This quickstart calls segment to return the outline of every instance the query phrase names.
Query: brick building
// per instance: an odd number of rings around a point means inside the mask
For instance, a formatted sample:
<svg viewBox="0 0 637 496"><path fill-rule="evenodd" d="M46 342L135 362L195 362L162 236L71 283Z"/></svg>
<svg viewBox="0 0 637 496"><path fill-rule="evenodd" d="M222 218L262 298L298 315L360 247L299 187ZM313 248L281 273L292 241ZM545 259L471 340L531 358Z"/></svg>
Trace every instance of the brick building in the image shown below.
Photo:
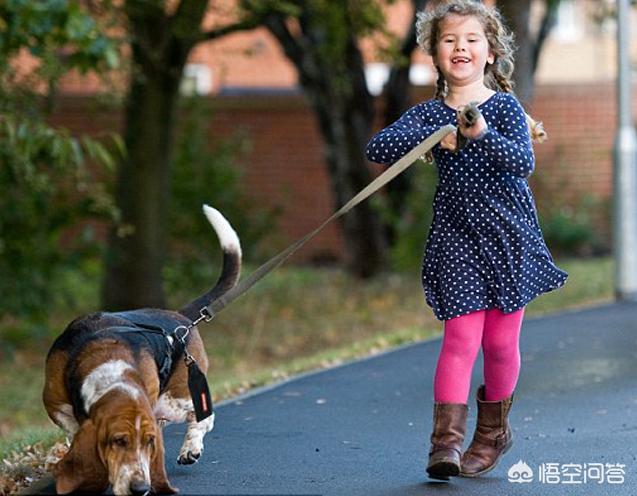
<svg viewBox="0 0 637 496"><path fill-rule="evenodd" d="M326 168L322 156L321 139L312 113L298 88L295 70L285 58L275 40L262 28L251 32L235 34L200 46L193 53L185 74L184 91L194 91L211 97L215 110L210 129L211 140L226 136L240 129L246 132L252 144L252 152L246 163L246 180L252 196L261 204L281 206L280 228L286 239L291 242L311 230L331 213L333 204ZM576 199L589 194L605 202L610 198L612 187L612 144L616 125L615 76L615 24L611 21L596 22L594 16L605 1L579 0L563 0L556 27L548 40L538 69L536 95L529 109L530 113L543 122L550 135L549 141L536 147L537 167L548 173L566 197ZM56 120L74 129L117 128L118 116L94 116L84 97L98 90L94 81L69 75L62 86L68 96L62 100ZM415 100L427 99L432 93L433 70L430 61L422 52L414 56L412 84L415 88ZM331 226L304 251L303 259L338 255L341 241L337 226ZM389 28L397 32L404 31L411 19L408 0L402 0L394 4L389 14ZM375 59L369 44L365 44L370 89L376 90L381 84L387 69ZM534 19L542 15L536 1ZM608 225L600 225L600 229L610 232Z"/></svg>

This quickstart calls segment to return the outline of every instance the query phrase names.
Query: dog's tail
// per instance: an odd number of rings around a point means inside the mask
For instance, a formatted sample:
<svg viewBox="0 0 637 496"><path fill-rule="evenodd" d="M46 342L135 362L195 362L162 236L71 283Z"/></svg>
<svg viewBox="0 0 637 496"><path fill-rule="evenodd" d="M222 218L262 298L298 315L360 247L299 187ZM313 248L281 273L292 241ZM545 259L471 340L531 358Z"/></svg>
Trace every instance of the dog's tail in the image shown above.
<svg viewBox="0 0 637 496"><path fill-rule="evenodd" d="M205 307L236 285L240 275L242 253L238 236L230 224L219 211L205 204L203 208L204 213L216 232L218 238L223 252L223 266L221 274L215 286L207 292L183 307L178 312L191 320L195 320L200 314L200 310Z"/></svg>

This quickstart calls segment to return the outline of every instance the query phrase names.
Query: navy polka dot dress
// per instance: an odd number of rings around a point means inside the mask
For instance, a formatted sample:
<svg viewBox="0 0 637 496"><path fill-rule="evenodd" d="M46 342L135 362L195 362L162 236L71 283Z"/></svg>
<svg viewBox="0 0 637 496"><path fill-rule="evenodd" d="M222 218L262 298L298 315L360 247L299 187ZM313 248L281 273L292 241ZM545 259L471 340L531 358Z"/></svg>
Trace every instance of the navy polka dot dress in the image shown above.
<svg viewBox="0 0 637 496"><path fill-rule="evenodd" d="M524 111L514 95L498 91L479 107L489 127L483 138L471 141L457 154L435 145L433 152L439 178L433 205L434 216L425 248L422 277L426 300L439 320L446 320L482 309L499 308L506 314L520 309L538 295L562 287L568 274L556 267L544 241L538 221L534 199L526 179L534 170L534 157ZM371 161L387 164L393 163L440 127L450 123L456 125L456 111L439 99L432 99L411 108L397 121L374 136L366 148L367 156Z"/></svg>

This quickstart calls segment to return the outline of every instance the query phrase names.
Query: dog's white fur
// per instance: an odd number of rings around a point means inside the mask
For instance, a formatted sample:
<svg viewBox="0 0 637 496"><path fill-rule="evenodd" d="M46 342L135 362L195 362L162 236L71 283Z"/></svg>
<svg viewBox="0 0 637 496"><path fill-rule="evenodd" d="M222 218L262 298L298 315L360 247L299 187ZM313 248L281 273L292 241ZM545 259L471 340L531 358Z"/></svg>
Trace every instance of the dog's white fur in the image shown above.
<svg viewBox="0 0 637 496"><path fill-rule="evenodd" d="M114 360L102 364L91 371L86 377L81 387L81 395L83 399L85 410L88 412L95 403L107 393L116 388L135 398L139 397L140 391L124 379L124 373L128 370L133 370L131 366L122 360Z"/></svg>
<svg viewBox="0 0 637 496"><path fill-rule="evenodd" d="M242 254L239 239L237 234L230 224L219 211L207 205L203 205L203 211L205 215L217 234L221 246L224 251L233 252L241 256Z"/></svg>

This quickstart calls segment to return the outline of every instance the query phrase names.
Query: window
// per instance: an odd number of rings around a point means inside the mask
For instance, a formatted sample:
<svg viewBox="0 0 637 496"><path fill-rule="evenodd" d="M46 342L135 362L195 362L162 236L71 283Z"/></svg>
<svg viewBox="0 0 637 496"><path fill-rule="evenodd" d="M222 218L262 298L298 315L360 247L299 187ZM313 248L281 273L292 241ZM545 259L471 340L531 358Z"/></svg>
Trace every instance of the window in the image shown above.
<svg viewBox="0 0 637 496"><path fill-rule="evenodd" d="M183 75L180 88L180 92L184 95L192 96L195 95L208 95L212 90L212 71L206 64L187 64L184 69Z"/></svg>

